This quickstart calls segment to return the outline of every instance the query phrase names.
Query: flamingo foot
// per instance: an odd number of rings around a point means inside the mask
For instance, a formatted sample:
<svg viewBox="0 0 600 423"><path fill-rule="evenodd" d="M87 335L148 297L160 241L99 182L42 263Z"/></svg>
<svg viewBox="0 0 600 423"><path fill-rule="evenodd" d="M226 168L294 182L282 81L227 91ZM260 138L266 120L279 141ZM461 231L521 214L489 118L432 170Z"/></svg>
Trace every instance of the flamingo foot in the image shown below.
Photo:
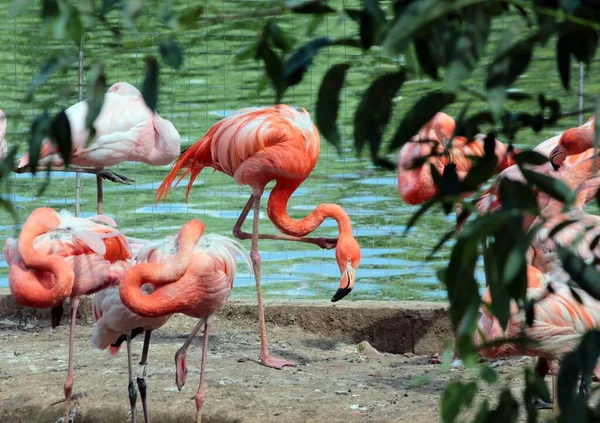
<svg viewBox="0 0 600 423"><path fill-rule="evenodd" d="M553 405L538 398L535 398L532 402L533 407L538 410L549 410L553 409Z"/></svg>
<svg viewBox="0 0 600 423"><path fill-rule="evenodd" d="M187 374L187 370L186 355L178 351L175 357L176 365L176 384L179 391L181 391L185 384Z"/></svg>
<svg viewBox="0 0 600 423"><path fill-rule="evenodd" d="M69 416L68 422L65 422L64 416L60 418L54 423L75 423L76 411L74 408L71 408Z"/></svg>
<svg viewBox="0 0 600 423"><path fill-rule="evenodd" d="M128 185L132 184L135 181L125 176L116 173L110 170L105 169L98 171L97 175L103 179L111 181L117 183Z"/></svg>
<svg viewBox="0 0 600 423"><path fill-rule="evenodd" d="M263 366L274 368L280 370L284 367L287 366L293 367L296 366L296 363L284 359L274 358L269 355L264 355L266 356L261 356L260 360L260 364L265 365Z"/></svg>

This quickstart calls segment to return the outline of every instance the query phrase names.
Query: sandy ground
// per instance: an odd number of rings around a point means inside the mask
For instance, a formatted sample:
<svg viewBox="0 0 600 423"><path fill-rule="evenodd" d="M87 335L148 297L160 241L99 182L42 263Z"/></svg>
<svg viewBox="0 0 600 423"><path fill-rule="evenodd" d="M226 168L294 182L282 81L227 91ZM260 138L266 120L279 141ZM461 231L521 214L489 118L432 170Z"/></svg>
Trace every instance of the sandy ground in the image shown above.
<svg viewBox="0 0 600 423"><path fill-rule="evenodd" d="M441 394L449 381L479 378L461 367L441 373L439 364L430 364L430 357L410 354L383 354L371 351L360 351L357 344L333 340L293 327L268 327L272 354L295 360L299 365L279 371L259 366L255 361L258 355L259 343L257 328L249 322L236 322L218 317L210 337L210 353L207 364L204 421L227 422L438 422ZM46 323L17 323L5 319L0 321L0 405L0 422L54 422L61 414L64 382L67 364L68 319L53 332ZM91 326L77 326L74 403L77 413L76 422L123 422L128 420L127 371L125 345L117 357L111 358L106 351L92 350L89 343ZM193 319L176 317L154 334L150 350L147 383L152 422L167 421L193 422L195 409L193 397L197 388L201 353L201 335L193 343L188 356L189 373L184 391L179 392L174 383L174 354L196 323ZM494 364L499 372L501 380L491 389L482 384L484 397L495 397L502 386L509 385L517 395L520 383L511 379L521 377L524 360L512 359ZM136 364L141 351L142 336L134 340L134 359ZM138 421L142 421L141 404L138 398Z"/></svg>

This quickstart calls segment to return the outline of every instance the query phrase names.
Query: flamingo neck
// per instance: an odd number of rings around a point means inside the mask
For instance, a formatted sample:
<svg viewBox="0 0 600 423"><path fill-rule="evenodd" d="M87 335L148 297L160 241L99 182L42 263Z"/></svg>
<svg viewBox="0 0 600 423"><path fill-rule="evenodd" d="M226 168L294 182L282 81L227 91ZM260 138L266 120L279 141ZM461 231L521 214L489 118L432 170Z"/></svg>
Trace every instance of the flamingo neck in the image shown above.
<svg viewBox="0 0 600 423"><path fill-rule="evenodd" d="M306 217L300 220L296 220L290 217L287 211L288 202L291 196L302 182L302 180L278 180L270 195L267 209L269 218L278 229L285 234L298 237L302 237L308 235L321 225L324 220L328 217L335 219L338 225L340 238L345 237L352 237L352 231L351 220L343 208L335 204L324 203L319 205Z"/></svg>
<svg viewBox="0 0 600 423"><path fill-rule="evenodd" d="M14 297L22 305L40 308L53 307L63 302L71 293L74 282L74 273L64 260L56 256L40 254L34 248L34 243L36 238L51 229L46 226L30 220L26 221L19 236L17 249L24 266L15 265L11 270L10 287ZM49 287L48 280L44 278L44 272L50 273L54 278Z"/></svg>
<svg viewBox="0 0 600 423"><path fill-rule="evenodd" d="M176 292L172 290L161 290L157 289L149 295L142 292L141 286L147 283L153 284L155 288L165 285L175 283L182 279L190 263L196 245L204 230L204 225L197 220L189 222L180 230L177 239L178 247L176 255L161 263L144 263L136 264L125 273L120 284L120 294L122 302L135 313L147 317L158 317L174 313L180 305L179 301L185 301L184 298L177 298Z"/></svg>

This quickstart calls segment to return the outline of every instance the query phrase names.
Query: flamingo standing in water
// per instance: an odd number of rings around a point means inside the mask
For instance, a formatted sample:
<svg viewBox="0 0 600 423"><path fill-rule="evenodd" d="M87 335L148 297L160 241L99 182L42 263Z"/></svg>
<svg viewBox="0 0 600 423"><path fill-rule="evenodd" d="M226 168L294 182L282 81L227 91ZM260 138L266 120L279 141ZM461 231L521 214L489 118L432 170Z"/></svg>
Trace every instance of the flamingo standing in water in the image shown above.
<svg viewBox="0 0 600 423"><path fill-rule="evenodd" d="M320 139L316 128L306 110L299 111L287 105L278 105L265 108L245 108L213 125L202 139L187 149L178 159L156 193L157 202L166 197L180 170L186 170L178 182L186 175L191 175L186 194L186 202L195 179L205 167L210 167L233 177L238 184L252 187L252 194L233 229L233 234L240 239L252 239L251 254L257 291L261 343L260 364L278 369L286 366L294 366L293 362L271 357L268 350L261 285L261 260L258 248L258 239L278 239L311 243L324 248L336 248L336 260L342 275L339 289L332 298L334 302L343 298L351 291L355 283L355 273L360 263L360 248L353 236L350 218L342 208L335 204L321 204L308 216L301 220L292 219L287 212L287 204L292 194L310 174L316 164L320 149ZM287 235L271 235L259 234L259 222L260 200L266 185L273 179L276 183L269 196L267 211L269 218L277 229ZM338 221L339 239L304 237L319 227L328 216ZM253 234L242 232L242 225L253 206Z"/></svg>
<svg viewBox="0 0 600 423"><path fill-rule="evenodd" d="M72 137L72 152L71 165L94 168L96 172L101 171L107 166L113 166L126 161L137 161L153 166L168 165L180 154L180 136L171 122L161 117L147 106L139 90L127 82L119 82L112 85L104 97L104 102L101 110L93 125L96 131L90 146L85 146L91 131L86 128L85 122L89 107L87 101L76 103L65 111L69 121ZM58 149L47 139L42 142L40 157L40 164L52 163L53 166L62 166L62 161L57 155ZM25 154L18 162L17 172L26 170L29 166L29 155ZM102 215L103 201L101 179L98 179L98 213ZM128 183L130 180L110 172L118 182Z"/></svg>
<svg viewBox="0 0 600 423"><path fill-rule="evenodd" d="M215 314L225 305L232 289L236 268L236 254L242 256L251 268L249 255L238 242L219 235L211 234L203 236L204 224L197 219L193 219L182 226L176 237L168 237L158 243L143 248L137 253L149 262L136 264L125 273L120 284L120 296L123 303L136 314L148 318L158 318L176 313L180 313L200 319L187 340L175 355L176 369L176 382L179 389L183 387L187 374L186 355L188 347L200 329L204 325L203 346L200 374L200 383L195 398L197 411L196 422L201 423L201 413L204 401L204 374L208 348L209 331ZM147 331L143 347L146 354L150 337ZM143 354L140 365L146 365L146 355ZM143 289L149 284L153 286L154 292ZM145 397L141 388L143 402Z"/></svg>
<svg viewBox="0 0 600 423"><path fill-rule="evenodd" d="M58 308L69 296L71 300L71 316L67 380L64 385L65 405L64 423L69 422L70 410L70 401L74 377L73 365L74 337L76 314L80 296L91 294L119 282L128 265L126 260L131 257L127 240L113 227L117 225L110 217L100 216L86 219L76 218L65 211L58 213L52 209L43 207L34 210L26 220L17 240L10 238L6 239L3 251L9 267L9 283L11 292L17 302L24 306L39 308ZM53 315L52 327L55 327L58 323Z"/></svg>
<svg viewBox="0 0 600 423"><path fill-rule="evenodd" d="M524 351L523 346L510 343L480 350L480 354L485 357L496 358L526 354L547 359L552 375L554 409L555 417L558 413L556 378L561 357L576 348L582 336L590 329L600 327L600 303L584 291L576 288L571 288L563 283L552 283L552 274L548 278L538 269L528 265L527 270L528 281L527 298L537 300L534 306L534 318L532 326L527 326L523 315L513 301L511 305L511 316L506 331L502 330L498 321L490 312L487 307L482 307L482 313L475 336L475 343L480 346L486 341L491 341L503 338L516 338L522 336L524 330L527 337L538 342L534 345L528 345ZM488 287L483 297L483 302L491 303L490 291ZM575 299L571 289L575 291L581 299L581 303ZM582 380L581 390L587 391L586 383ZM553 286L551 291L549 285Z"/></svg>
<svg viewBox="0 0 600 423"><path fill-rule="evenodd" d="M462 181L472 166L469 156L484 156L484 135L477 136L473 141L469 141L464 137L455 137L453 145L447 155L443 153L443 144L451 138L455 128L455 122L452 117L444 113L439 112L425 125L421 129L412 141L406 143L401 149L398 156L398 188L401 198L410 205L422 204L432 198L438 191L437 187L434 182L429 164L433 165L441 175L445 166L451 163L455 163L458 176ZM495 153L498 159L498 172L503 170L514 163L509 154L507 146L496 139L495 144ZM411 169L415 160L428 156L433 153L437 154L427 158L426 162L415 169Z"/></svg>

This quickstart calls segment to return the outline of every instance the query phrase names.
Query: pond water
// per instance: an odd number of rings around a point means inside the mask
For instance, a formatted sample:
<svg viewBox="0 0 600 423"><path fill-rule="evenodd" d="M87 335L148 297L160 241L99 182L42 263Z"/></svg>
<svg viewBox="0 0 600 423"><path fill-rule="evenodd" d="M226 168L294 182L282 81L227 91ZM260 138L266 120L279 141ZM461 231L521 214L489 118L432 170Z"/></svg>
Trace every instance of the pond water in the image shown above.
<svg viewBox="0 0 600 423"><path fill-rule="evenodd" d="M341 156L323 138L320 159L312 175L297 191L290 201L290 214L297 219L303 217L322 202L341 204L351 217L354 230L362 249L362 258L355 290L347 299L443 300L445 292L435 273L447 261L449 249L442 249L433 260L425 260L441 235L453 226L454 215L444 216L439 209L428 214L405 236L405 225L416 208L407 205L399 198L395 172L375 169L365 155L357 157L352 144L352 121L361 93L376 76L395 69L400 61L376 62L373 54L365 55L346 47L332 47L322 51L302 82L284 95L283 102L305 108L314 115L318 87L327 66L345 61L352 64L342 96L339 124L343 145ZM180 133L185 147L200 139L213 123L242 107L270 105L275 99L270 86L259 94L256 87L263 74L262 64L252 60L235 64L234 55L254 39L256 29L264 25L265 19L245 19L236 23L228 19L221 24L177 34L186 59L180 71L174 71L161 62L159 114L172 121ZM130 187L105 182L104 212L113 217L124 232L133 237L156 239L175 233L182 224L192 218L202 219L208 232L231 235L231 230L250 193L248 187L239 187L227 176L207 170L198 177L187 205L184 200L184 186L174 189L165 203L154 205L154 192L168 171L168 165L152 168L139 163L125 163L114 170L136 180ZM8 116L7 140L24 151L31 121L49 99L57 99L52 112L76 102L77 64L73 65L66 73L53 76L29 104L19 101L38 72L43 61L56 52L76 52L76 45L52 40L40 32L36 10L30 9L16 18L9 17L12 2L0 2L0 41L4 47L0 52L0 106ZM313 245L269 240L260 242L263 264L264 293L268 297L291 298L330 298L337 288L339 275L333 250L324 252ZM150 1L139 19L138 33L125 36L116 52L109 47L115 41L105 28L87 30L84 59L86 79L91 66L100 58L104 61L108 84L126 80L140 88L144 73L144 55L157 54L160 40L171 33L161 22L158 1ZM10 181L10 193L3 185L1 198L13 201L21 223L34 208L44 206L74 210L75 177L70 173L54 171L49 188L40 197L36 195L45 175L14 175ZM516 88L535 93L545 91L562 102L564 110L576 110L576 97L561 90L552 56L554 47L551 41L545 49L538 49L527 77L516 82ZM397 97L387 140L403 115L421 95L440 84L423 77L404 86ZM315 33L339 38L357 33L357 25L347 18L331 15L325 18ZM240 14L273 5L265 0L246 2L228 0L212 4L207 13ZM308 17L300 15L287 15L276 21L299 42L307 42ZM239 265L233 297L251 297L255 295L254 282L244 265ZM86 174L83 178L82 210L84 217L95 214L95 180ZM555 134L558 128L537 134L523 130L518 141L519 147L533 145ZM0 211L0 241L17 233L19 227L6 212ZM463 92L459 102L446 111L457 116L464 102L471 102L471 112L483 107L482 101ZM266 214L266 200L271 184L265 193L261 221L261 233L276 233ZM313 236L335 236L337 232L335 221L327 220ZM485 72L484 67L475 72L467 85L482 92ZM0 260L0 286L6 286L7 265ZM123 24L120 10L110 13L110 22L115 25ZM510 21L493 28L492 37L497 40ZM359 8L361 1L344 1L345 8ZM598 88L596 82L585 79L590 92ZM329 1L329 5L342 10L342 1ZM188 1L174 2L178 10L189 5ZM568 128L576 123L574 118L563 123ZM479 270L478 279L483 286L483 273Z"/></svg>

